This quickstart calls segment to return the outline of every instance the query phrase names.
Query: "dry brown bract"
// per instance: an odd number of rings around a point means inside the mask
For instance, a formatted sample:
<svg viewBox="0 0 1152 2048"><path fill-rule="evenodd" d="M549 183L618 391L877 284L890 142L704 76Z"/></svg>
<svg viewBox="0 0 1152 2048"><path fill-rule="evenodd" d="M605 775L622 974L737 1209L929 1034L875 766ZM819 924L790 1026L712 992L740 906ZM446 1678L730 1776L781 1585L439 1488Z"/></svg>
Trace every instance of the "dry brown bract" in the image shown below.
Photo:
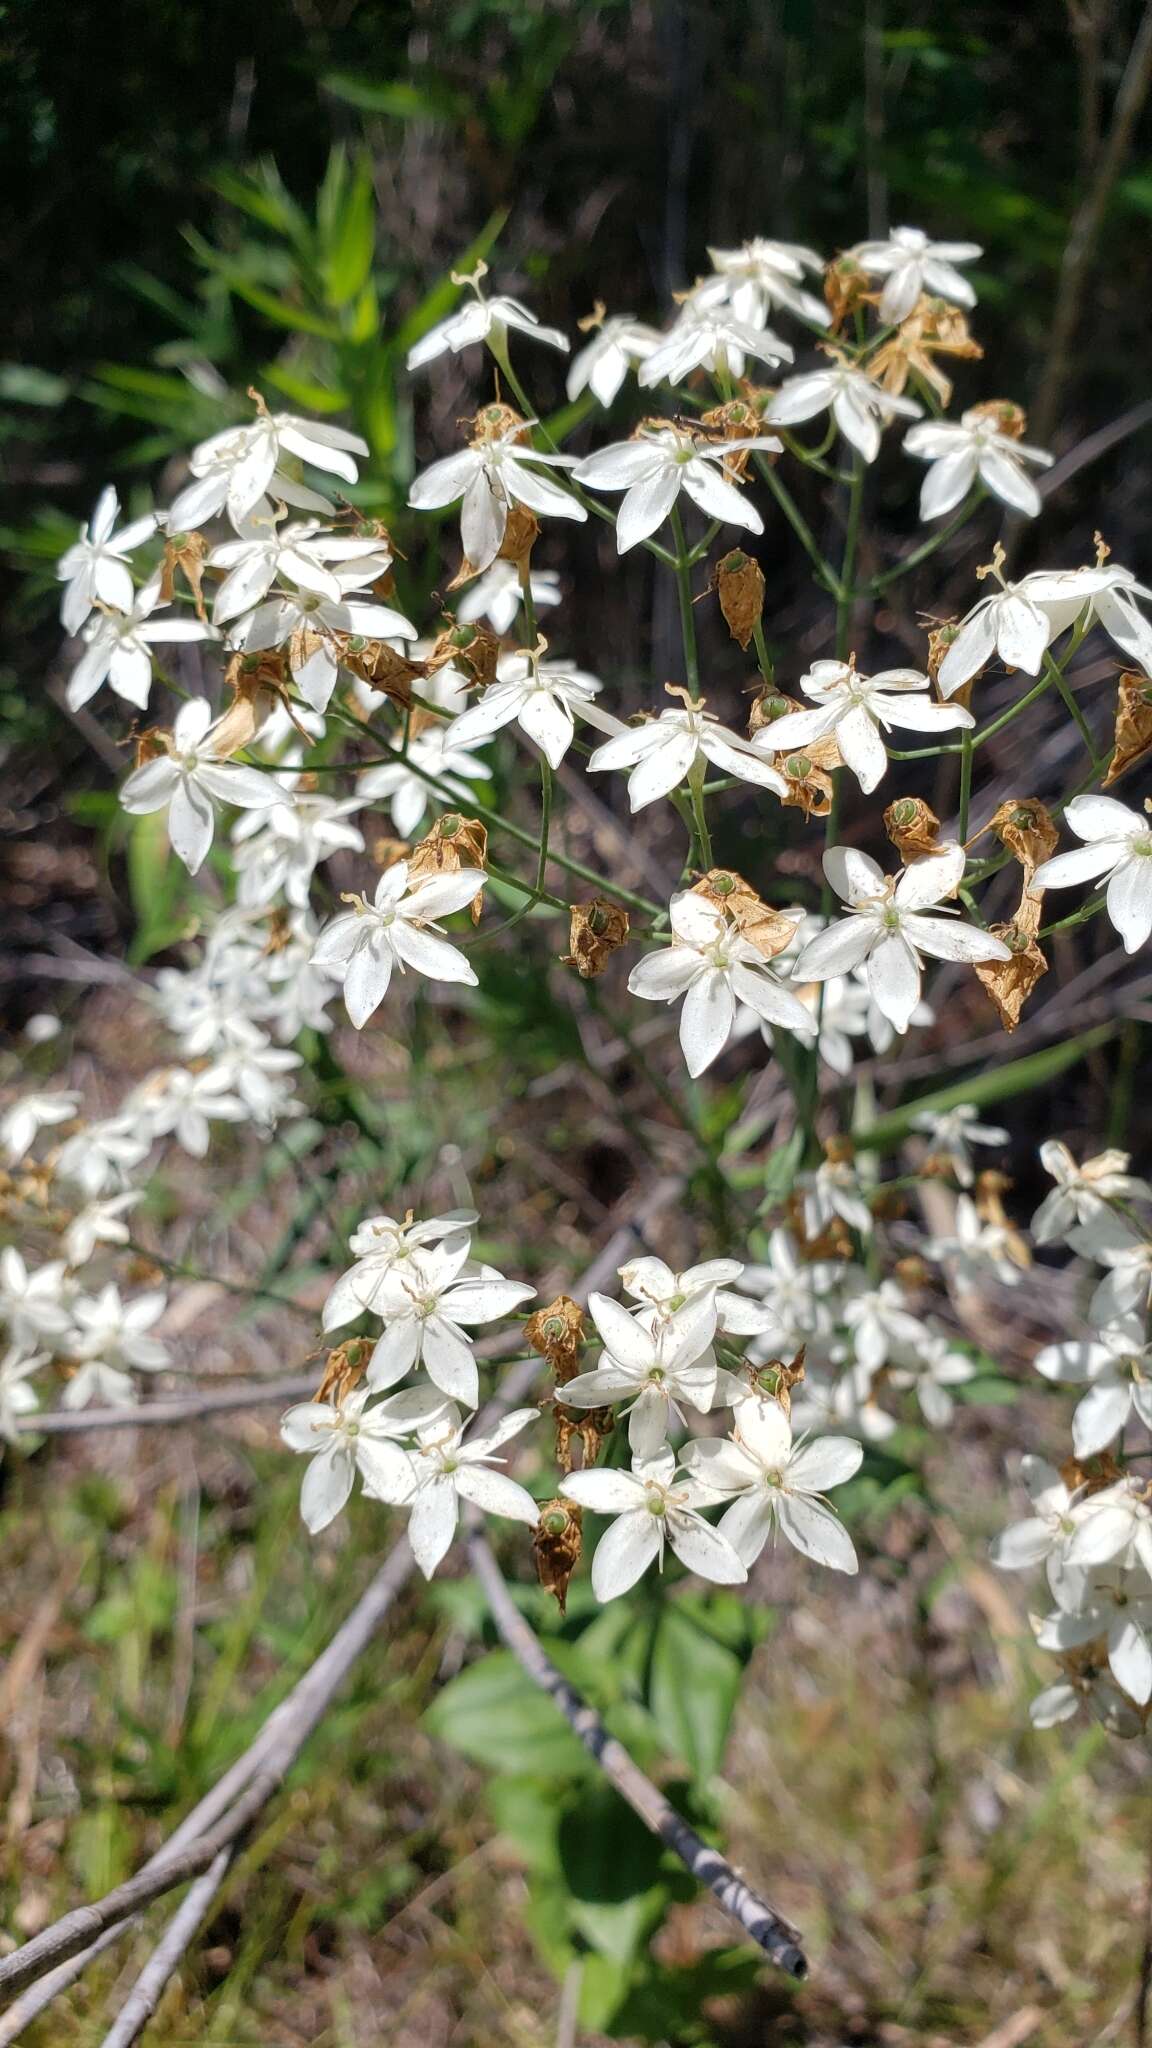
<svg viewBox="0 0 1152 2048"><path fill-rule="evenodd" d="M897 850L903 864L939 851L940 820L923 799L902 798L889 805L884 814L884 824L887 835Z"/></svg>
<svg viewBox="0 0 1152 2048"><path fill-rule="evenodd" d="M767 906L746 881L734 871L713 868L696 883L691 893L699 894L725 914L728 920L765 959L771 959L783 951L795 935L797 919Z"/></svg>
<svg viewBox="0 0 1152 2048"><path fill-rule="evenodd" d="M450 812L439 819L426 837L414 846L408 856L410 888L437 875L473 868L485 871L488 839L487 830L481 821ZM479 891L469 907L473 925L478 923L481 915L483 891Z"/></svg>
<svg viewBox="0 0 1152 2048"><path fill-rule="evenodd" d="M602 973L613 952L626 943L629 935L630 923L627 911L603 898L595 898L585 903L572 905L570 920L570 953L562 958L562 964L575 967L581 978L592 978Z"/></svg>
<svg viewBox="0 0 1152 2048"><path fill-rule="evenodd" d="M950 404L953 386L934 359L940 354L966 360L981 360L984 350L970 335L965 313L938 298L923 295L896 332L873 356L868 371L892 395L902 395L913 372L920 376L937 395L943 408Z"/></svg>
<svg viewBox="0 0 1152 2048"><path fill-rule="evenodd" d="M161 571L160 604L168 604L173 601L176 571L181 570L193 596L196 612L201 621L207 621L202 592L203 572L209 543L199 530L166 537Z"/></svg>
<svg viewBox="0 0 1152 2048"><path fill-rule="evenodd" d="M1152 748L1152 679L1139 672L1126 672L1120 675L1116 709L1113 754L1101 787L1107 788Z"/></svg>
<svg viewBox="0 0 1152 2048"><path fill-rule="evenodd" d="M732 637L743 650L747 647L762 616L765 591L765 580L759 564L742 550L734 549L716 563L713 573L712 586L718 595L721 611Z"/></svg>
<svg viewBox="0 0 1152 2048"><path fill-rule="evenodd" d="M532 1545L538 1581L542 1588L556 1598L561 1614L565 1613L568 1583L582 1553L582 1511L578 1505L556 1498L542 1504L538 1522L533 1530Z"/></svg>

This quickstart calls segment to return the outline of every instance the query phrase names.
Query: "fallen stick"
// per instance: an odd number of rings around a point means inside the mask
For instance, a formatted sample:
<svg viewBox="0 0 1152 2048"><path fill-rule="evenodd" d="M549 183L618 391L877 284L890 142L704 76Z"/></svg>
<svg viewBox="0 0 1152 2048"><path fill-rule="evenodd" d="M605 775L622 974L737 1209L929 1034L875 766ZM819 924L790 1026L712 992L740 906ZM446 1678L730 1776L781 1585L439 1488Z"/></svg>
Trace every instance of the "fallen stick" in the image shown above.
<svg viewBox="0 0 1152 2048"><path fill-rule="evenodd" d="M552 1663L538 1638L515 1604L483 1531L473 1526L465 1541L471 1567L484 1591L499 1634L533 1682L551 1698L611 1784L642 1821L679 1857L696 1881L711 1890L724 1910L776 1965L798 1979L807 1975L807 1964L798 1932L747 1884L720 1853L707 1845L640 1769L622 1743L610 1734L598 1714Z"/></svg>

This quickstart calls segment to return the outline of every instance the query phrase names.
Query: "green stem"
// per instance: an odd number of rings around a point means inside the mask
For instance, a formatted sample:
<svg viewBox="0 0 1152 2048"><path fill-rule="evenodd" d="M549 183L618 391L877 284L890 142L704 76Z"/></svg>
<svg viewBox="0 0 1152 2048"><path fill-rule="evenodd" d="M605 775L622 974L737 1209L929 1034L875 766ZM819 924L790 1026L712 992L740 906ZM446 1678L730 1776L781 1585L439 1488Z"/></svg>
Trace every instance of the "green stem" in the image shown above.
<svg viewBox="0 0 1152 2048"><path fill-rule="evenodd" d="M1097 771L1102 764L1098 760L1092 733L1061 667L1057 665L1050 653L1046 652L1044 659L1047 679L1054 682L1063 701L1079 730L1094 767Z"/></svg>
<svg viewBox="0 0 1152 2048"><path fill-rule="evenodd" d="M840 592L839 582L835 572L822 553L807 523L787 488L768 459L758 450L755 454L756 464L770 491L808 556L823 587L838 600Z"/></svg>
<svg viewBox="0 0 1152 2048"><path fill-rule="evenodd" d="M849 655L855 597L854 580L861 521L865 468L861 457L855 453L851 481L848 488L848 499L843 556L836 597L836 659L845 661Z"/></svg>
<svg viewBox="0 0 1152 2048"><path fill-rule="evenodd" d="M693 700L699 700L700 694L699 664L692 596L689 556L678 506L674 505L669 516L676 550L675 565L681 630L687 685Z"/></svg>
<svg viewBox="0 0 1152 2048"><path fill-rule="evenodd" d="M761 619L757 618L753 627L753 641L761 674L769 688L774 687L775 680L774 667L768 651Z"/></svg>
<svg viewBox="0 0 1152 2048"><path fill-rule="evenodd" d="M542 753L540 758L541 780L540 842L535 893L539 899L544 895L547 866L549 857L549 842L553 795L553 779L550 763Z"/></svg>
<svg viewBox="0 0 1152 2048"><path fill-rule="evenodd" d="M973 754L972 731L969 727L961 732L960 782L959 789L957 837L962 846L968 837L969 816L972 788Z"/></svg>
<svg viewBox="0 0 1152 2048"><path fill-rule="evenodd" d="M953 537L967 522L985 495L981 489L969 496L962 508L944 527L889 569L873 577L866 586L870 594L877 595L903 576L911 572L931 557Z"/></svg>

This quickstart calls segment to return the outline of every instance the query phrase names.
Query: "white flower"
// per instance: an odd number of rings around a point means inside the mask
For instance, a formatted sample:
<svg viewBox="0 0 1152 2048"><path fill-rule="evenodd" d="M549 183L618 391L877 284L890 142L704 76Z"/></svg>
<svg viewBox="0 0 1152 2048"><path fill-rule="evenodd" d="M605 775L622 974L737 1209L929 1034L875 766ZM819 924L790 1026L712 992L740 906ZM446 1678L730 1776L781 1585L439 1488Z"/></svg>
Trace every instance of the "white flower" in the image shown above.
<svg viewBox="0 0 1152 2048"><path fill-rule="evenodd" d="M38 1394L28 1383L32 1374L47 1362L47 1353L28 1353L19 1346L11 1345L0 1358L0 1440L14 1445L19 1435L19 1418L35 1411L39 1406Z"/></svg>
<svg viewBox="0 0 1152 2048"><path fill-rule="evenodd" d="M306 1526L313 1535L328 1526L349 1500L357 1471L367 1486L379 1487L386 1498L400 1499L410 1495L416 1482L412 1461L395 1439L413 1434L418 1426L443 1418L449 1407L443 1396L430 1389L411 1389L368 1407L369 1389L359 1389L347 1394L338 1407L314 1401L295 1405L283 1415L279 1432L288 1448L311 1457L301 1488L300 1512Z"/></svg>
<svg viewBox="0 0 1152 2048"><path fill-rule="evenodd" d="M240 905L265 908L281 895L297 910L307 909L312 880L318 865L337 851L364 851L363 833L348 821L350 814L362 807L364 792L351 799L338 799L311 790L297 791L294 772L270 778L281 785L282 798L270 806L243 816L234 825L232 835Z"/></svg>
<svg viewBox="0 0 1152 2048"><path fill-rule="evenodd" d="M679 384L699 368L738 379L743 375L747 356L772 365L794 360L791 346L769 330L741 321L730 308L689 301L669 332L641 363L638 374L639 385L649 388L664 382Z"/></svg>
<svg viewBox="0 0 1152 2048"><path fill-rule="evenodd" d="M573 471L575 481L593 488L625 492L617 518L617 549L621 554L653 534L666 520L682 490L709 518L762 533L763 518L723 468L728 458L746 450L780 451L781 443L771 435L718 443L690 429L645 424L633 439L609 445L579 463Z"/></svg>
<svg viewBox="0 0 1152 2048"><path fill-rule="evenodd" d="M387 994L394 967L403 974L409 968L430 979L476 985L477 977L464 955L444 938L434 920L469 906L486 879L481 871L465 869L436 876L409 889L407 862L397 862L380 877L371 906L360 896L353 898L355 908L324 926L311 956L313 963L342 981L348 1016L357 1029L362 1028Z"/></svg>
<svg viewBox="0 0 1152 2048"><path fill-rule="evenodd" d="M479 1398L478 1368L465 1328L503 1318L533 1296L533 1288L507 1279L491 1267L471 1264L469 1239L453 1235L438 1245L425 1245L403 1260L395 1261L373 1292L372 1311L386 1324L367 1367L366 1382L372 1390L391 1387L422 1362L432 1381L447 1397L475 1409Z"/></svg>
<svg viewBox="0 0 1152 2048"><path fill-rule="evenodd" d="M1035 1728L1049 1728L1072 1718L1082 1705L1086 1705L1096 1721L1110 1733L1129 1739L1141 1734L1142 1718L1106 1673L1090 1665L1067 1680L1047 1688L1033 1699L1029 1708L1030 1721Z"/></svg>
<svg viewBox="0 0 1152 2048"><path fill-rule="evenodd" d="M563 1399L566 1406L598 1408L623 1400L629 1401L629 1442L635 1457L652 1456L664 1441L673 1422L683 1422L681 1401L704 1413L712 1406L717 1380L717 1363L711 1347L717 1324L717 1305L711 1292L694 1295L668 1318L636 1320L623 1306L605 1295L592 1293L588 1308L605 1347L598 1367L564 1383Z"/></svg>
<svg viewBox="0 0 1152 2048"><path fill-rule="evenodd" d="M950 1389L973 1379L976 1369L969 1356L957 1350L947 1333L924 1327L917 1341L915 1361L893 1368L890 1382L900 1388L914 1387L924 1420L933 1428L945 1428L952 1419L955 1405Z"/></svg>
<svg viewBox="0 0 1152 2048"><path fill-rule="evenodd" d="M1001 1570L1031 1569L1051 1558L1060 1559L1077 1525L1072 1510L1072 1495L1058 1472L1042 1458L1027 1456L1021 1461L1021 1475L1030 1497L1033 1513L1028 1519L1010 1525L993 1542L990 1553L992 1561Z"/></svg>
<svg viewBox="0 0 1152 2048"><path fill-rule="evenodd" d="M408 1217L403 1222L385 1214L370 1217L360 1224L349 1242L357 1263L334 1284L323 1310L322 1327L327 1332L345 1325L366 1311L375 1311L378 1298L389 1276L427 1246L447 1240L447 1249L468 1244L471 1227L478 1221L476 1211L460 1211L419 1221Z"/></svg>
<svg viewBox="0 0 1152 2048"><path fill-rule="evenodd" d="M519 569L515 563L497 559L461 594L457 604L457 617L461 623L470 623L486 617L496 633L504 635L510 631L524 598ZM529 576L529 588L533 607L537 611L555 606L561 601L560 579L557 572L532 570Z"/></svg>
<svg viewBox="0 0 1152 2048"><path fill-rule="evenodd" d="M1037 1631L1037 1646L1060 1655L1103 1639L1112 1676L1125 1693L1141 1707L1152 1699L1152 1587L1143 1571L1136 1578L1113 1566L1090 1574L1068 1573L1064 1591L1071 1591L1069 1581L1075 1581L1075 1606L1050 1615Z"/></svg>
<svg viewBox="0 0 1152 2048"><path fill-rule="evenodd" d="M72 1270L81 1267L91 1259L98 1245L117 1245L127 1243L130 1237L129 1226L122 1219L126 1211L136 1206L143 1198L143 1191L133 1190L118 1195L90 1202L73 1217L65 1232L63 1242L68 1265Z"/></svg>
<svg viewBox="0 0 1152 2048"><path fill-rule="evenodd" d="M61 1349L71 1358L83 1360L98 1357L110 1364L146 1371L162 1370L169 1362L168 1348L161 1340L147 1334L163 1314L168 1300L163 1290L147 1291L125 1302L114 1284L107 1284L94 1296L79 1296L72 1305L72 1331Z"/></svg>
<svg viewBox="0 0 1152 2048"><path fill-rule="evenodd" d="M668 910L673 934L669 947L649 955L633 969L628 981L629 992L645 1000L671 1002L684 997L678 1032L690 1075L698 1076L719 1056L733 1031L738 1001L747 1004L763 1021L810 1038L816 1030L813 1015L771 970L756 947L711 903L690 891L673 896Z"/></svg>
<svg viewBox="0 0 1152 2048"><path fill-rule="evenodd" d="M978 1120L979 1110L972 1104L961 1104L949 1110L941 1111L926 1110L913 1115L911 1127L927 1133L931 1155L947 1158L957 1182L963 1187L970 1187L974 1180L974 1164L970 1148L974 1145L1003 1146L1009 1143L1009 1132L1002 1127L982 1125Z"/></svg>
<svg viewBox="0 0 1152 2048"><path fill-rule="evenodd" d="M718 1330L729 1335L751 1335L764 1332L774 1320L769 1312L745 1296L732 1291L732 1284L739 1280L745 1269L741 1261L720 1259L709 1261L675 1274L659 1257L643 1256L618 1269L624 1291L641 1305L641 1310L653 1310L659 1321L667 1321L690 1300L709 1294L715 1302Z"/></svg>
<svg viewBox="0 0 1152 2048"><path fill-rule="evenodd" d="M1051 858L1037 867L1032 886L1038 890L1064 887L1087 881L1100 882L1107 876L1106 905L1108 917L1128 953L1136 951L1152 935L1152 823L1114 798L1101 795L1076 796L1066 807L1065 820L1084 844L1079 848Z"/></svg>
<svg viewBox="0 0 1152 2048"><path fill-rule="evenodd" d="M939 518L959 505L979 478L988 491L1011 508L1034 518L1041 509L1041 496L1024 469L1027 462L1046 468L1054 459L1049 453L1019 441L981 406L967 410L958 422L924 422L910 429L903 442L908 453L931 464L921 489L920 516L923 520Z"/></svg>
<svg viewBox="0 0 1152 2048"><path fill-rule="evenodd" d="M499 659L496 680L485 688L449 728L449 745L473 748L513 721L540 749L555 770L572 744L577 714L602 729L619 732L619 722L596 710L593 701L602 686L597 677L559 661L543 662L536 652L507 653Z"/></svg>
<svg viewBox="0 0 1152 2048"><path fill-rule="evenodd" d="M1094 1242L1090 1254L1109 1269L1095 1290L1089 1308L1090 1321L1098 1325L1121 1320L1134 1314L1147 1312L1152 1303L1152 1240L1130 1237L1123 1243ZM1081 1241L1082 1234L1077 1231L1073 1241L1078 1249L1084 1248ZM1096 1234L1090 1230L1086 1235L1095 1238Z"/></svg>
<svg viewBox="0 0 1152 2048"><path fill-rule="evenodd" d="M850 916L834 923L807 945L794 970L796 980L822 980L848 972L866 962L869 989L878 1006L899 1034L907 1029L920 998L922 955L967 963L1011 957L1007 944L974 926L924 912L954 896L966 867L963 847L951 846L912 862L895 878L886 877L873 859L852 848L831 848L824 854L824 869L829 881L849 907Z"/></svg>
<svg viewBox="0 0 1152 2048"><path fill-rule="evenodd" d="M416 639L416 627L402 614L390 606L340 595L335 601L308 590L294 595L275 595L232 626L231 643L248 653L288 646L290 671L307 704L320 714L326 710L337 682L345 637L360 636L372 639Z"/></svg>
<svg viewBox="0 0 1152 2048"><path fill-rule="evenodd" d="M577 499L550 480L537 474L531 464L574 469L575 458L536 450L519 437L536 422L527 421L435 463L413 481L408 502L415 510L437 509L461 500L461 540L467 560L475 570L485 570L493 562L503 541L511 505L519 503L537 515L561 517L583 522L588 515Z"/></svg>
<svg viewBox="0 0 1152 2048"><path fill-rule="evenodd" d="M151 1126L143 1127L138 1117L130 1113L122 1113L89 1124L64 1142L57 1157L56 1170L61 1179L75 1183L90 1199L99 1196L107 1187L123 1187L125 1177L146 1159L152 1143Z"/></svg>
<svg viewBox="0 0 1152 2048"><path fill-rule="evenodd" d="M412 1505L407 1536L417 1563L424 1576L430 1579L449 1548L456 1531L460 1499L484 1512L534 1525L538 1521L539 1507L527 1490L505 1474L491 1470L492 1463L503 1463L494 1454L540 1413L532 1407L511 1412L491 1431L479 1437L463 1438L460 1413L448 1403L442 1419L422 1428L411 1458L415 1479L415 1493L400 1501L374 1485L370 1491L394 1505Z"/></svg>
<svg viewBox="0 0 1152 2048"><path fill-rule="evenodd" d="M1060 1140L1048 1139L1039 1148L1040 1161L1056 1184L1033 1216L1030 1229L1037 1244L1051 1243L1066 1235L1075 1226L1093 1225L1111 1216L1111 1202L1152 1201L1152 1189L1144 1180L1128 1174L1129 1153L1112 1148L1078 1165L1067 1147Z"/></svg>
<svg viewBox="0 0 1152 2048"><path fill-rule="evenodd" d="M991 570L1000 587L977 603L959 626L939 668L938 685L943 696L950 698L997 654L1007 667L1034 677L1039 674L1047 648L1061 629L1052 607L1042 604L1039 586L1049 579L1029 575L1017 582L1004 581L997 558Z"/></svg>
<svg viewBox="0 0 1152 2048"><path fill-rule="evenodd" d="M591 1584L596 1598L604 1603L630 1590L654 1560L662 1570L666 1543L687 1569L716 1584L739 1584L747 1578L746 1568L729 1542L695 1511L699 1493L690 1480L675 1483L676 1454L666 1448L648 1458L634 1457L631 1472L605 1468L568 1474L560 1484L560 1495L595 1513L617 1517L599 1541L592 1563Z"/></svg>
<svg viewBox="0 0 1152 2048"><path fill-rule="evenodd" d="M586 389L590 389L600 404L606 408L614 401L630 369L641 363L664 339L657 330L626 314L606 318L572 360L566 383L567 397L573 402Z"/></svg>
<svg viewBox="0 0 1152 2048"><path fill-rule="evenodd" d="M1152 672L1152 626L1137 607L1137 598L1152 599L1152 591L1137 581L1132 572L1117 564L1104 563L1071 571L1034 573L1025 580L1035 602L1047 611L1053 622L1053 638L1087 612L1087 624L1098 622L1137 669L1145 673Z"/></svg>
<svg viewBox="0 0 1152 2048"><path fill-rule="evenodd" d="M633 813L666 794L686 780L697 762L709 762L722 772L783 796L788 783L753 744L723 727L699 702L681 709L668 709L638 726L625 728L595 750L588 762L589 772L631 768L628 783L630 806Z"/></svg>
<svg viewBox="0 0 1152 2048"><path fill-rule="evenodd" d="M0 1250L0 1323L6 1324L10 1336L16 1344L34 1347L40 1338L57 1340L70 1328L70 1303L76 1288L62 1261L53 1261L31 1271L14 1245Z"/></svg>
<svg viewBox="0 0 1152 2048"><path fill-rule="evenodd" d="M886 240L866 241L855 246L849 253L867 274L885 278L879 309L882 321L895 325L907 318L925 291L967 308L976 304L976 294L968 281L954 268L954 264L972 262L982 254L981 246L971 243L932 242L921 229L905 226L894 229Z"/></svg>
<svg viewBox="0 0 1152 2048"><path fill-rule="evenodd" d="M811 248L755 236L736 249L709 248L707 252L715 272L697 291L698 302L720 294L731 306L737 318L755 328L761 328L776 304L819 326L827 327L830 315L823 302L797 286L806 271L822 273L824 260Z"/></svg>
<svg viewBox="0 0 1152 2048"><path fill-rule="evenodd" d="M957 1200L953 1235L925 1241L923 1247L926 1257L948 1262L958 1287L978 1291L992 1274L1003 1286L1014 1287L1020 1283L1027 1252L1009 1225L983 1220L970 1196L961 1193Z"/></svg>
<svg viewBox="0 0 1152 2048"><path fill-rule="evenodd" d="M801 1259L794 1240L785 1229L777 1228L769 1234L767 1263L746 1266L742 1284L765 1303L774 1317L774 1329L752 1348L757 1358L787 1357L814 1340L826 1337L832 1326L830 1294L835 1267L829 1262L811 1263Z"/></svg>
<svg viewBox="0 0 1152 2048"><path fill-rule="evenodd" d="M844 763L854 772L864 793L872 793L886 772L889 760L880 734L894 727L930 734L957 728L970 728L976 723L970 711L937 703L930 695L929 677L913 669L893 669L867 678L846 661L820 659L800 680L799 687L818 707L785 714L756 733L756 744L770 753L799 751L833 733Z"/></svg>
<svg viewBox="0 0 1152 2048"><path fill-rule="evenodd" d="M239 1040L218 1059L215 1070L222 1086L232 1091L256 1124L270 1130L285 1116L300 1114L303 1106L295 1099L289 1075L304 1064L302 1056L292 1050L274 1046L262 1036L260 1042L246 1044Z"/></svg>
<svg viewBox="0 0 1152 2048"><path fill-rule="evenodd" d="M245 808L259 808L286 801L284 792L272 776L219 757L212 746L213 714L207 699L194 698L185 702L175 718L169 751L144 763L129 775L120 790L120 806L135 816L166 809L168 833L173 849L192 875L198 872L212 844L217 801Z"/></svg>
<svg viewBox="0 0 1152 2048"><path fill-rule="evenodd" d="M295 523L280 527L274 518L250 521L243 536L215 546L206 557L208 566L229 571L213 599L213 619L218 625L230 622L257 605L279 580L336 603L344 596L345 583L331 565L337 562L375 577L387 568L390 558L379 538L337 534L313 522Z"/></svg>
<svg viewBox="0 0 1152 2048"><path fill-rule="evenodd" d="M485 780L489 773L488 767L461 741L452 725L426 725L409 737L404 759L372 766L358 780L358 803L387 800L394 829L399 837L412 841L431 802L442 803L442 793L432 791L426 778L432 776L461 803L468 798L467 783Z"/></svg>
<svg viewBox="0 0 1152 2048"><path fill-rule="evenodd" d="M97 601L123 614L133 611L134 586L126 558L156 530L155 514L147 514L118 531L114 531L120 508L116 490L110 486L101 493L88 526L80 528L80 538L58 559L56 576L67 585L61 596L60 618L67 633L75 635L81 629Z"/></svg>
<svg viewBox="0 0 1152 2048"><path fill-rule="evenodd" d="M151 1074L129 1098L129 1108L137 1112L150 1137L173 1135L184 1150L199 1158L205 1157L211 1140L210 1119L241 1123L248 1116L244 1104L232 1093L228 1073L218 1065L198 1070L175 1066Z"/></svg>
<svg viewBox="0 0 1152 2048"><path fill-rule="evenodd" d="M867 375L838 358L829 367L785 380L771 400L764 415L768 423L785 426L804 422L829 408L841 433L866 462L873 462L879 453L882 428L896 415L917 418L923 409L913 400L886 392Z"/></svg>
<svg viewBox="0 0 1152 2048"><path fill-rule="evenodd" d="M838 1517L822 1497L826 1489L850 1479L862 1463L863 1449L859 1442L839 1435L794 1443L788 1417L774 1400L752 1400L741 1402L733 1435L729 1440L697 1439L686 1447L683 1463L707 1502L736 1498L718 1525L746 1567L751 1567L776 1529L801 1553L819 1563L853 1575L859 1568L854 1546Z"/></svg>
<svg viewBox="0 0 1152 2048"><path fill-rule="evenodd" d="M1147 1573L1152 1573L1152 1509L1144 1495L1144 1478L1131 1475L1125 1480L1091 1494L1077 1504L1075 1531L1067 1543L1066 1562L1073 1569L1086 1569L1119 1561L1127 1568L1139 1562Z"/></svg>
<svg viewBox="0 0 1152 2048"><path fill-rule="evenodd" d="M570 343L561 330L541 325L536 315L514 298L501 295L486 299L481 296L480 279L487 274L487 266L481 262L470 276L453 276L453 283L471 285L476 296L423 335L408 351L406 368L410 371L423 366L448 351L455 353L486 340L495 354L503 355L510 328L567 353Z"/></svg>
<svg viewBox="0 0 1152 2048"><path fill-rule="evenodd" d="M1038 1373L1059 1384L1089 1384L1089 1388L1074 1412L1072 1426L1074 1452L1081 1459L1103 1450L1121 1432L1132 1413L1147 1427L1152 1429L1152 1348L1147 1341L1142 1319L1133 1318L1105 1327L1091 1340L1071 1340L1044 1347L1033 1360Z"/></svg>
<svg viewBox="0 0 1152 2048"><path fill-rule="evenodd" d="M216 638L214 628L197 620L173 613L152 617L160 600L161 579L158 574L130 598L127 610L102 611L83 629L87 648L72 671L66 690L66 702L72 711L86 704L106 679L114 693L140 710L147 706L152 680L152 645L199 642Z"/></svg>
<svg viewBox="0 0 1152 2048"><path fill-rule="evenodd" d="M816 1238L837 1216L866 1238L873 1232L874 1218L866 1197L866 1192L855 1165L849 1160L826 1159L813 1171L797 1175L796 1188L803 1201L805 1234Z"/></svg>
<svg viewBox="0 0 1152 2048"><path fill-rule="evenodd" d="M40 1130L70 1121L76 1116L80 1097L76 1091L59 1091L48 1093L30 1093L18 1099L0 1115L0 1148L11 1165L19 1162L32 1147Z"/></svg>
<svg viewBox="0 0 1152 2048"><path fill-rule="evenodd" d="M310 422L289 413L262 414L251 425L229 428L196 446L188 461L193 480L174 500L165 520L170 533L199 526L223 509L238 530L256 510L265 495L286 504L320 512L331 510L327 500L285 474L281 466L284 456L294 457L352 484L359 475L354 456L367 457L370 447L361 437L327 423Z"/></svg>
<svg viewBox="0 0 1152 2048"><path fill-rule="evenodd" d="M907 1348L918 1352L925 1335L924 1324L907 1308L907 1298L898 1281L888 1278L872 1289L865 1288L848 1298L843 1309L843 1320L852 1335L853 1350L857 1363L870 1378L889 1361L894 1349Z"/></svg>

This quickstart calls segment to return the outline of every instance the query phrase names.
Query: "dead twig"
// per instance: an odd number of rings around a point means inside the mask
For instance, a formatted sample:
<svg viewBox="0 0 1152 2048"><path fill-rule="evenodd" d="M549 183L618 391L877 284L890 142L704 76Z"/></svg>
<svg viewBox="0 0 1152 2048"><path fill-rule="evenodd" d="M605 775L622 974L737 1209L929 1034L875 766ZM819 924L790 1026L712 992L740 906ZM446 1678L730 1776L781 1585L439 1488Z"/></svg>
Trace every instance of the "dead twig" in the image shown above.
<svg viewBox="0 0 1152 2048"><path fill-rule="evenodd" d="M538 1638L517 1608L485 1536L474 1524L465 1540L469 1562L484 1591L499 1634L532 1681L551 1698L611 1784L638 1816L681 1860L697 1882L711 1890L724 1910L777 1967L800 1979L806 1974L807 1964L797 1931L745 1882L719 1852L709 1847L648 1779L622 1744L608 1732L601 1718L551 1662Z"/></svg>
<svg viewBox="0 0 1152 2048"><path fill-rule="evenodd" d="M222 1884L231 1860L232 1848L223 1848L208 1868L190 1888L136 1982L116 2019L104 2037L102 2048L129 2048L137 2041L156 2010L170 1977L208 1912Z"/></svg>

